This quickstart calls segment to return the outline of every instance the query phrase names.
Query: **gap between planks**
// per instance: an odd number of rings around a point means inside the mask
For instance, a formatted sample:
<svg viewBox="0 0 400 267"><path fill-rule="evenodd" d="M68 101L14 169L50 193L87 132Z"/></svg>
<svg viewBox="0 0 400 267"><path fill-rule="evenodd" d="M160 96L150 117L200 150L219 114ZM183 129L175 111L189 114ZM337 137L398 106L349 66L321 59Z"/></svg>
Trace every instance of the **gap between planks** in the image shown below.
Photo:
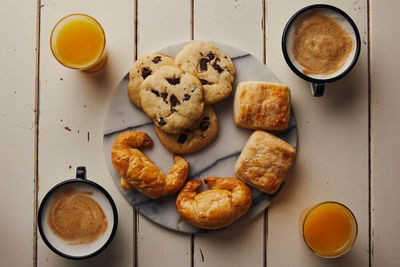
<svg viewBox="0 0 400 267"><path fill-rule="evenodd" d="M134 267L138 267L138 248L137 243L138 231L139 217L138 213L135 208L133 208L134 214L133 213L134 226L134 230L133 228L134 233L133 237L134 251L133 250L134 255L134 259L133 264L134 262ZM135 30L134 37L134 61L136 61L138 57L138 38L139 40L138 31L138 0L134 0L134 32Z"/></svg>
<svg viewBox="0 0 400 267"><path fill-rule="evenodd" d="M368 180L369 178L368 189L369 193L368 200L368 210L369 224L368 231L369 247L368 251L369 255L369 266L371 267L374 259L374 239L373 216L372 189L372 128L372 124L371 120L372 116L371 111L371 27L371 4L369 0L367 2L367 30L368 36L367 40L368 40L367 56L368 62L367 61L368 67Z"/></svg>
<svg viewBox="0 0 400 267"><path fill-rule="evenodd" d="M37 216L38 206L39 174L38 156L39 148L39 127L40 107L39 103L40 99L40 88L39 77L40 71L39 67L40 61L40 37L41 5L41 0L37 0L36 25L36 43L35 78L35 123L34 146L34 178L33 185L34 183L33 194L33 213L34 211L33 219L34 217L33 226L33 267L37 267L38 255L38 233L37 226L38 220Z"/></svg>
<svg viewBox="0 0 400 267"><path fill-rule="evenodd" d="M194 40L194 18L195 18L194 14L195 10L194 3L195 0L191 0L190 7L191 11L190 9L190 40ZM190 251L190 266L193 267L195 266L194 261L194 250L195 234L191 234Z"/></svg>

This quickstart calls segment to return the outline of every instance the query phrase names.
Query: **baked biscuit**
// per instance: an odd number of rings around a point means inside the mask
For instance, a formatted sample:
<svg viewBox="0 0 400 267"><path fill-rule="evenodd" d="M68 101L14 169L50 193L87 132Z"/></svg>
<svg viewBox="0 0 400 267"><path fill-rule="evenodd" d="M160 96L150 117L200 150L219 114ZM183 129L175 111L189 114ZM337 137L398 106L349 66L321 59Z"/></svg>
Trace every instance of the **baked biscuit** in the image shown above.
<svg viewBox="0 0 400 267"><path fill-rule="evenodd" d="M218 48L207 42L197 41L190 43L183 48L175 58L175 64L184 70L193 74L199 78L204 88L204 98L205 104L212 104L220 101L228 97L232 90L232 83L233 83L236 70L232 60L223 52Z"/></svg>
<svg viewBox="0 0 400 267"><path fill-rule="evenodd" d="M155 124L155 131L160 141L164 146L168 150L173 153L178 154L187 154L195 152L203 148L213 140L217 134L218 130L218 120L216 115L211 105L206 106L203 114L201 118L189 128L185 130L181 133L173 135L165 133Z"/></svg>
<svg viewBox="0 0 400 267"><path fill-rule="evenodd" d="M204 108L203 95L203 89L199 79L190 73L186 73L178 67L172 65L168 65L161 68L142 83L140 91L141 104L143 110L152 121L163 131L170 134L177 134L188 128L202 116Z"/></svg>
<svg viewBox="0 0 400 267"><path fill-rule="evenodd" d="M237 87L234 98L233 113L234 121L235 125L245 128L271 130L283 130L287 128L290 120L290 91L288 86L279 84L263 82L241 82Z"/></svg>
<svg viewBox="0 0 400 267"><path fill-rule="evenodd" d="M174 64L174 59L166 55L158 53L148 53L150 54L145 54L140 57L135 63L131 70L129 75L128 92L129 97L133 104L141 110L141 103L139 94L140 88L141 83L150 75L156 71L163 66L168 65Z"/></svg>
<svg viewBox="0 0 400 267"><path fill-rule="evenodd" d="M269 194L275 193L284 179L295 157L296 151L292 146L279 138L267 132L259 130L256 130L250 137L240 155L235 166L235 175L244 182L254 187L259 190Z"/></svg>

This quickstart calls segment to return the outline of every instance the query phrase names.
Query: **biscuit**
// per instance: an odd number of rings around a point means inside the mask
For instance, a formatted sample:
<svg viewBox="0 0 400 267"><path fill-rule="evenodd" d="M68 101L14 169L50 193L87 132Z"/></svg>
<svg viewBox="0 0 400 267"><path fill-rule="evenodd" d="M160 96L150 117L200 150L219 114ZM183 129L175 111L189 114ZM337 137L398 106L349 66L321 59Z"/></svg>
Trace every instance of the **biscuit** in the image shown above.
<svg viewBox="0 0 400 267"><path fill-rule="evenodd" d="M175 59L175 64L184 70L193 74L199 78L204 88L204 98L205 104L212 104L220 101L228 97L232 90L232 86L236 70L232 60L223 52L218 48L207 42L195 41L197 42L192 42L185 46L178 54Z"/></svg>
<svg viewBox="0 0 400 267"><path fill-rule="evenodd" d="M200 80L193 75L185 72L176 66L170 65L161 68L142 83L140 91L141 104L143 110L152 121L163 131L170 134L177 134L188 128L202 116L204 108L203 95L203 90Z"/></svg>
<svg viewBox="0 0 400 267"><path fill-rule="evenodd" d="M158 53L148 53L150 54L145 54L140 57L135 63L131 70L129 75L128 92L129 97L133 104L140 109L142 109L141 102L139 94L140 88L141 83L150 75L156 71L163 66L168 65L174 64L174 59L166 55Z"/></svg>
<svg viewBox="0 0 400 267"><path fill-rule="evenodd" d="M250 137L240 155L235 166L235 174L239 179L261 191L270 194L275 193L284 179L295 157L296 151L292 146L279 138L267 132L259 130L256 130Z"/></svg>
<svg viewBox="0 0 400 267"><path fill-rule="evenodd" d="M183 131L182 133L173 135L163 132L160 128L155 125L155 131L160 141L164 146L168 150L173 153L178 154L187 154L192 153L198 151L204 147L208 144L214 139L217 134L218 130L218 120L216 115L211 105L206 106L203 114L201 118L189 128Z"/></svg>
<svg viewBox="0 0 400 267"><path fill-rule="evenodd" d="M288 127L290 116L290 89L285 85L262 82L242 82L238 84L235 94L233 109L234 124L244 128L270 130L283 130Z"/></svg>

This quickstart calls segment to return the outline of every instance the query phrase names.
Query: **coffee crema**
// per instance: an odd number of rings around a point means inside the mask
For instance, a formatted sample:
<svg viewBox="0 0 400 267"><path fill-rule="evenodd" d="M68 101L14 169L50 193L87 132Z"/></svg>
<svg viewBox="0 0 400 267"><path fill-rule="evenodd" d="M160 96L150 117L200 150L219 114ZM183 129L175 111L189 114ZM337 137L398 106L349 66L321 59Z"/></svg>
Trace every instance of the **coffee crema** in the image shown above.
<svg viewBox="0 0 400 267"><path fill-rule="evenodd" d="M101 207L91 196L93 192L87 192L79 191L73 188L67 188L57 194L51 204L48 216L48 224L53 233L61 239L68 242L69 245L87 244L93 242L106 232L108 224L107 218Z"/></svg>
<svg viewBox="0 0 400 267"><path fill-rule="evenodd" d="M301 21L294 34L292 49L294 57L304 68L303 73L307 75L312 74L331 74L336 72L345 64L348 57L353 48L353 39L342 27L336 20L318 11L315 11Z"/></svg>

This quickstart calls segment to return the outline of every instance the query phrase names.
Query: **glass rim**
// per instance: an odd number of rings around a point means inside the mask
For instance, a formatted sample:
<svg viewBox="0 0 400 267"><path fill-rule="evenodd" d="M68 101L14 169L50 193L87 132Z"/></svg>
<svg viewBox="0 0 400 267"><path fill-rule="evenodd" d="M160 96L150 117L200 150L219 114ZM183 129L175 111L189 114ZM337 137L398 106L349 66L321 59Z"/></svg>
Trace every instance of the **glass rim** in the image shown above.
<svg viewBox="0 0 400 267"><path fill-rule="evenodd" d="M103 28L99 22L96 19L89 15L82 13L72 13L60 19L54 26L51 32L50 39L50 45L51 51L54 57L58 62L64 66L72 69L83 70L88 68L97 63L104 55L106 51L106 37L105 32ZM56 51L55 53L55 48L53 48L53 36L56 29L62 22L69 18L76 16L80 16L84 17L88 19L98 26L101 30L103 37L103 47L101 53L97 59L89 64L82 66L78 67L73 65L70 65L65 62L58 57Z"/></svg>
<svg viewBox="0 0 400 267"><path fill-rule="evenodd" d="M325 258L334 258L339 257L343 255L349 251L353 246L357 238L358 234L358 223L356 218L353 212L345 205L339 202L335 201L324 201L314 205L308 210L304 216L304 219L302 220L301 231L302 237L304 242L309 249L316 255ZM304 230L305 222L308 217L313 210L322 205L328 203L332 203L341 206L347 210L351 216L354 222L354 236L353 240L349 240L342 248L338 249L336 254L331 255L323 255L317 252L312 248L310 246L306 240L305 236L304 235Z"/></svg>

